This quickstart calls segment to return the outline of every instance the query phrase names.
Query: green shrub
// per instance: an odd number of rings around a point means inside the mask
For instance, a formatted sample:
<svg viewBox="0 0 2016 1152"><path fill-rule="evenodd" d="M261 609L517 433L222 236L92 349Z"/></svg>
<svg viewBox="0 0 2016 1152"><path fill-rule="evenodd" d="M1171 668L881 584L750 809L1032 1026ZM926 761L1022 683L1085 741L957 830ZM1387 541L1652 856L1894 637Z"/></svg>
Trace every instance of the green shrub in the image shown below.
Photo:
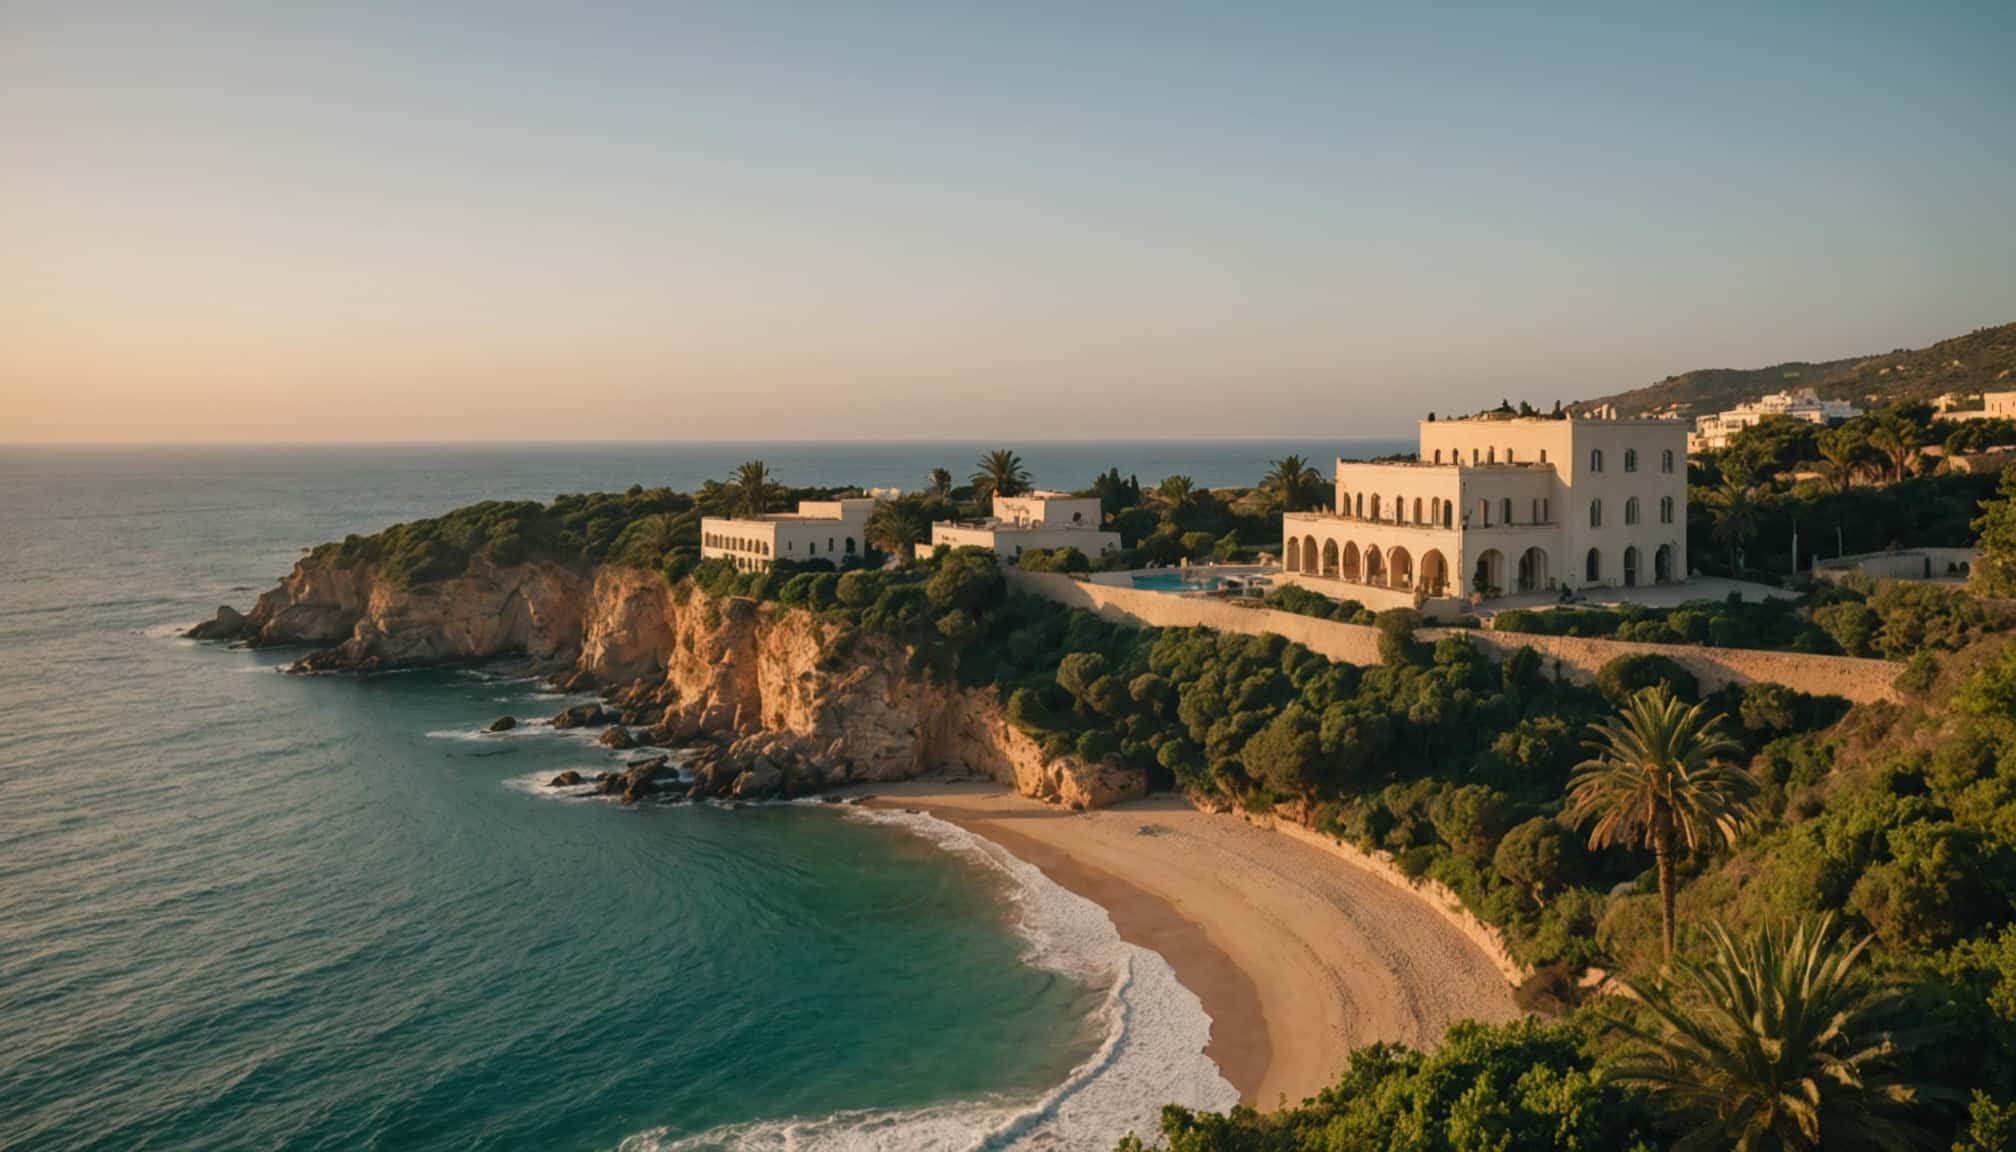
<svg viewBox="0 0 2016 1152"><path fill-rule="evenodd" d="M1616 657L1602 666L1595 676L1595 686L1607 699L1619 705L1640 690L1663 683L1678 696L1690 700L1699 698L1698 682L1695 676L1670 658L1656 654L1636 653Z"/></svg>

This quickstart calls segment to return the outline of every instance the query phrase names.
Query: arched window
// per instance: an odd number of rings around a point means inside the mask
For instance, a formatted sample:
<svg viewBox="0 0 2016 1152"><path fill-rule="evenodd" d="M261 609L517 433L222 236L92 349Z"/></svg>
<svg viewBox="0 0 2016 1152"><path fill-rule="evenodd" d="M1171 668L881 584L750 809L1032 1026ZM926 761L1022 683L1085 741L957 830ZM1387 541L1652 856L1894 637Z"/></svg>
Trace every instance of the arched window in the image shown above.
<svg viewBox="0 0 2016 1152"><path fill-rule="evenodd" d="M1360 518L1363 518L1365 510L1364 505L1364 495L1361 493L1356 496L1355 515Z"/></svg>
<svg viewBox="0 0 2016 1152"><path fill-rule="evenodd" d="M1626 449L1623 456L1624 472L1634 474L1637 470L1637 453L1635 449Z"/></svg>
<svg viewBox="0 0 2016 1152"><path fill-rule="evenodd" d="M1421 498L1416 497L1413 502L1412 518L1414 522L1419 523L1423 521L1423 502Z"/></svg>
<svg viewBox="0 0 2016 1152"><path fill-rule="evenodd" d="M856 545L855 538L850 536L845 538L845 551L850 555L856 553Z"/></svg>
<svg viewBox="0 0 2016 1152"><path fill-rule="evenodd" d="M1674 452L1669 449L1662 452L1661 469L1663 473L1671 474L1674 470Z"/></svg>
<svg viewBox="0 0 2016 1152"><path fill-rule="evenodd" d="M1510 464L1515 462L1514 449L1508 445L1505 455L1506 463Z"/></svg>
<svg viewBox="0 0 2016 1152"><path fill-rule="evenodd" d="M1601 449L1591 449L1590 456L1589 470L1592 472L1603 472L1603 455Z"/></svg>
<svg viewBox="0 0 2016 1152"><path fill-rule="evenodd" d="M1496 463L1496 451L1495 446L1487 448L1486 459L1486 463Z"/></svg>
<svg viewBox="0 0 2016 1152"><path fill-rule="evenodd" d="M1512 500L1508 497L1501 500L1501 517L1503 524L1510 526L1514 521Z"/></svg>
<svg viewBox="0 0 2016 1152"><path fill-rule="evenodd" d="M1340 516L1349 517L1352 513L1351 498L1349 493L1340 489L1338 505Z"/></svg>
<svg viewBox="0 0 2016 1152"><path fill-rule="evenodd" d="M1442 464L1442 450L1437 448L1434 452L1434 463L1438 465Z"/></svg>
<svg viewBox="0 0 2016 1152"><path fill-rule="evenodd" d="M1380 518L1381 504L1381 497L1375 493L1372 498L1371 509L1371 519L1376 521Z"/></svg>
<svg viewBox="0 0 2016 1152"><path fill-rule="evenodd" d="M1548 460L1546 449L1539 449L1538 462L1542 464L1546 464Z"/></svg>
<svg viewBox="0 0 2016 1152"><path fill-rule="evenodd" d="M1591 500L1589 511L1589 523L1592 528L1600 528L1602 524L1602 505L1600 499Z"/></svg>
<svg viewBox="0 0 2016 1152"><path fill-rule="evenodd" d="M1587 554L1585 564L1585 575L1586 581L1593 584L1601 580L1601 567L1600 554L1597 549L1591 548Z"/></svg>
<svg viewBox="0 0 2016 1152"><path fill-rule="evenodd" d="M1479 506L1480 527L1487 528L1491 527L1490 512L1490 503L1488 499L1480 499Z"/></svg>
<svg viewBox="0 0 2016 1152"><path fill-rule="evenodd" d="M1453 526L1453 511L1454 501L1444 502L1442 506L1442 527L1449 528Z"/></svg>
<svg viewBox="0 0 2016 1152"><path fill-rule="evenodd" d="M1473 447L1472 452L1472 462L1473 466L1481 462L1481 454L1479 449Z"/></svg>
<svg viewBox="0 0 2016 1152"><path fill-rule="evenodd" d="M1639 524L1639 502L1637 497L1629 497L1626 502L1624 512L1624 521L1627 526Z"/></svg>
<svg viewBox="0 0 2016 1152"><path fill-rule="evenodd" d="M1395 523L1403 523L1405 519L1405 498L1397 495L1393 499L1393 518Z"/></svg>
<svg viewBox="0 0 2016 1152"><path fill-rule="evenodd" d="M1540 502L1541 510L1538 520L1542 523L1551 523L1551 498L1541 498Z"/></svg>
<svg viewBox="0 0 2016 1152"><path fill-rule="evenodd" d="M1671 496L1660 498L1660 522L1666 524L1673 523L1674 500Z"/></svg>

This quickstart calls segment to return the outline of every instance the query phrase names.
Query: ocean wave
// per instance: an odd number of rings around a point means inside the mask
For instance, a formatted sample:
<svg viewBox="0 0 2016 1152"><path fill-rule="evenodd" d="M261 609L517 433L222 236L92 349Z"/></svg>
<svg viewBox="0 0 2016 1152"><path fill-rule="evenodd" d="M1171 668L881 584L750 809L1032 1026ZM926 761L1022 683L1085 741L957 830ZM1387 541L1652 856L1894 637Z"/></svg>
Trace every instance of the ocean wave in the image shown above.
<svg viewBox="0 0 2016 1152"><path fill-rule="evenodd" d="M1018 929L1030 945L1029 963L1094 983L1107 982L1109 992L1098 1013L1105 1034L1099 1049L1048 1093L1029 1099L988 1098L907 1110L844 1112L822 1117L755 1121L677 1138L661 1127L624 1139L618 1152L694 1152L731 1148L740 1152L845 1152L968 1149L977 1152L1109 1148L1127 1132L1154 1133L1162 1104L1173 1102L1200 1109L1223 1110L1238 1102L1238 1093L1204 1054L1211 1022L1197 997L1177 980L1174 971L1158 953L1122 941L1109 916L1098 905L1050 881L1040 870L975 834L926 814L849 807L846 816L899 826L946 849L984 861L1009 876Z"/></svg>

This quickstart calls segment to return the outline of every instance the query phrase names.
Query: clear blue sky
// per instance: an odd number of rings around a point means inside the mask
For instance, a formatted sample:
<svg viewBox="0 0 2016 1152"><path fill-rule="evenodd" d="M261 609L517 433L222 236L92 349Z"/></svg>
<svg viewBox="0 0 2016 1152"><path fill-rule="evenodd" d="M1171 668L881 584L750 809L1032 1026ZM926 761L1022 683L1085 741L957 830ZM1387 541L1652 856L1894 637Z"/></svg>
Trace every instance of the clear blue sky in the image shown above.
<svg viewBox="0 0 2016 1152"><path fill-rule="evenodd" d="M801 4L27 4L0 0L0 383L10 397L1 440L601 438L1389 434L1431 409L1594 395L1691 368L1885 351L2016 319L2016 4L1557 5Z"/></svg>

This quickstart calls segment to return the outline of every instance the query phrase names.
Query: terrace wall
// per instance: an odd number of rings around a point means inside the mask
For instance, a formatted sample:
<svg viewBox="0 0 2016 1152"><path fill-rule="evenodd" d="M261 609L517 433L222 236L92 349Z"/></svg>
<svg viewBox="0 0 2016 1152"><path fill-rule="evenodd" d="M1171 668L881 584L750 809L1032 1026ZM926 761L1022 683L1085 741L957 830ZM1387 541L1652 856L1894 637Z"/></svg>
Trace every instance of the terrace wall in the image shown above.
<svg viewBox="0 0 2016 1152"><path fill-rule="evenodd" d="M1838 695L1858 703L1896 698L1892 683L1903 667L1887 661L1772 651L1647 643L1463 629L1423 628L1416 635L1428 643L1459 630L1488 655L1501 660L1520 647L1531 647L1551 663L1553 671L1577 683L1588 683L1602 666L1618 656L1643 653L1669 657L1690 671L1710 690L1732 683L1775 682L1809 693ZM1085 582L1064 575L1007 569L1010 587L1089 611L1107 621L1139 627L1200 627L1248 635L1273 632L1334 660L1365 666L1379 664L1376 629L1263 608L1242 607L1224 600L1181 596Z"/></svg>

